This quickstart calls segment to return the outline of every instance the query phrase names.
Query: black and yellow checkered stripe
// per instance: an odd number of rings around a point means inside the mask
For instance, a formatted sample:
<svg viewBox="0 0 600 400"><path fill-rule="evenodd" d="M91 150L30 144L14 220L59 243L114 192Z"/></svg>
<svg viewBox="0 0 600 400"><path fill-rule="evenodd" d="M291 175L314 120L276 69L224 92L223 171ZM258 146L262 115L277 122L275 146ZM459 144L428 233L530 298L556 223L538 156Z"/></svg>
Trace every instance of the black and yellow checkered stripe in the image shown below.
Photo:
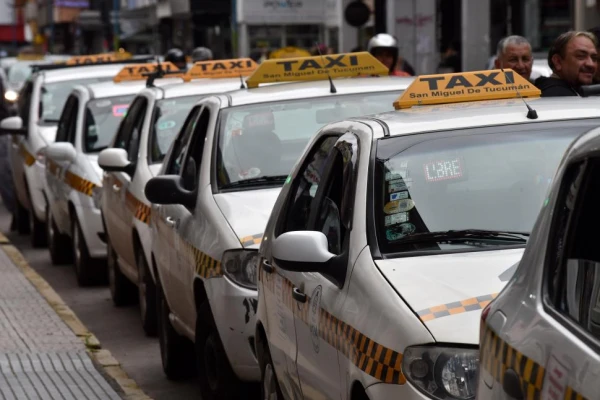
<svg viewBox="0 0 600 400"><path fill-rule="evenodd" d="M137 219L141 221L146 224L150 224L151 212L151 207L146 204L133 195L130 191L127 191L126 196L126 203L127 207L134 216Z"/></svg>
<svg viewBox="0 0 600 400"><path fill-rule="evenodd" d="M481 310L487 306L493 299L497 297L498 293L491 293L493 294L484 295L463 300L440 305L417 311L417 314L422 321L425 322L447 316L461 314L467 312Z"/></svg>
<svg viewBox="0 0 600 400"><path fill-rule="evenodd" d="M75 190L84 194L91 197L94 189L97 185L92 182L81 177L69 171L66 171L64 178L65 183L69 186Z"/></svg>
<svg viewBox="0 0 600 400"><path fill-rule="evenodd" d="M61 171L61 167L57 163L50 159L47 159L47 162L46 167L49 173L57 177L59 177Z"/></svg>
<svg viewBox="0 0 600 400"><path fill-rule="evenodd" d="M262 241L263 233L259 233L261 234L257 234L240 238L240 243L245 247L257 244L258 244L259 246Z"/></svg>
<svg viewBox="0 0 600 400"><path fill-rule="evenodd" d="M402 371L402 353L386 347L374 341L353 327L337 318L322 308L319 308L319 327L318 331L319 337L342 353L358 368L369 375L385 383L402 385L406 383L406 379ZM292 294L293 284L283 277L283 304L295 313L299 313L300 319L310 327L309 315L310 297L307 295L307 301L301 305L293 299ZM261 269L260 277L264 288L275 294L275 275L266 273Z"/></svg>
<svg viewBox="0 0 600 400"><path fill-rule="evenodd" d="M194 259L196 267L196 274L204 279L208 279L222 276L223 275L221 263L220 261L213 258L207 254L201 251L192 245L188 242L182 240L183 246L184 247L183 251L187 253L192 255Z"/></svg>
<svg viewBox="0 0 600 400"><path fill-rule="evenodd" d="M503 340L494 332L486 326L480 349L481 367L487 371L498 382L502 385L504 376L508 369L512 369L520 378L525 399L532 400L540 400L546 371L544 367L515 349ZM587 399L568 386L565 391L564 400L582 400Z"/></svg>
<svg viewBox="0 0 600 400"><path fill-rule="evenodd" d="M28 151L23 142L21 142L19 146L19 154L23 157L24 161L27 166L30 166L34 164L36 159L35 156Z"/></svg>

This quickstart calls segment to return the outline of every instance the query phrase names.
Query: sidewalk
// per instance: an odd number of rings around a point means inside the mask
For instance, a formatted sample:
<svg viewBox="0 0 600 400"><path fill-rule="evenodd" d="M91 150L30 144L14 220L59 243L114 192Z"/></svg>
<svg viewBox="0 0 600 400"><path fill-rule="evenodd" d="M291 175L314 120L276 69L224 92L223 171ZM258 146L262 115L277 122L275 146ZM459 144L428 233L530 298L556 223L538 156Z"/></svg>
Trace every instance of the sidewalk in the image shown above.
<svg viewBox="0 0 600 400"><path fill-rule="evenodd" d="M87 351L84 343L66 324L7 254L4 248L7 244L0 241L0 399L70 399L74 400L85 399L122 399L95 367Z"/></svg>

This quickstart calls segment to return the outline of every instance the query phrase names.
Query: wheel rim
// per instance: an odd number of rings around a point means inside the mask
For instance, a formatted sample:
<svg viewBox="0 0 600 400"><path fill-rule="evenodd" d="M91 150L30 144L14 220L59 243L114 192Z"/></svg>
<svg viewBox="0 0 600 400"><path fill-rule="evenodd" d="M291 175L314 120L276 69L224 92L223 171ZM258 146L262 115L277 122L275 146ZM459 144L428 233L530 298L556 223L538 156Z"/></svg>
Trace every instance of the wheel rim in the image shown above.
<svg viewBox="0 0 600 400"><path fill-rule="evenodd" d="M216 350L212 341L211 342L210 337L205 341L204 356L205 372L207 379L207 381L212 391L216 390L218 386L218 377L219 373L217 363L217 357Z"/></svg>
<svg viewBox="0 0 600 400"><path fill-rule="evenodd" d="M78 271L80 270L81 256L80 241L79 228L77 222L74 222L73 227L73 243L74 259L74 263L77 270Z"/></svg>
<svg viewBox="0 0 600 400"><path fill-rule="evenodd" d="M138 281L139 304L142 321L145 321L147 312L146 295L147 288L146 287L146 272L144 263L142 259L143 255L139 255L140 258L138 262L139 267L138 272L139 276Z"/></svg>
<svg viewBox="0 0 600 400"><path fill-rule="evenodd" d="M51 250L52 250L52 244L54 240L54 236L55 234L51 212L49 208L48 206L46 219L47 223L47 233L48 243Z"/></svg>
<svg viewBox="0 0 600 400"><path fill-rule="evenodd" d="M276 384L274 371L272 366L269 362L265 367L263 382L263 388L264 400L278 400L277 395L276 388Z"/></svg>

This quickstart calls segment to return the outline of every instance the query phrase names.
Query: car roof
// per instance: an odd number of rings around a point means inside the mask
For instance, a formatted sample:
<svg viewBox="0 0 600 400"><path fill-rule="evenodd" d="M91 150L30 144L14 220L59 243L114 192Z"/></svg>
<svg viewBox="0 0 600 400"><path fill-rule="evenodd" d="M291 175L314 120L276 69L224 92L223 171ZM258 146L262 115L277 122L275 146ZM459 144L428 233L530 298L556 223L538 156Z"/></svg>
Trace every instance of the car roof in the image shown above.
<svg viewBox="0 0 600 400"><path fill-rule="evenodd" d="M333 80L337 93L334 94L330 93L330 85L328 80L270 84L256 88L248 89L240 89L226 93L230 100L232 106L252 104L267 102L298 99L330 96L387 91L399 91L404 90L413 82L414 78L402 77L361 77L353 78L337 79Z"/></svg>
<svg viewBox="0 0 600 400"><path fill-rule="evenodd" d="M106 65L93 65L76 67L72 67L41 71L38 73L44 76L44 81L47 83L51 83L98 77L106 77L115 75L127 64L110 64Z"/></svg>
<svg viewBox="0 0 600 400"><path fill-rule="evenodd" d="M145 81L129 81L117 83L110 81L95 83L80 85L90 92L91 98L102 98L132 94L136 94L145 88Z"/></svg>
<svg viewBox="0 0 600 400"><path fill-rule="evenodd" d="M527 103L537 112L538 119L527 119L528 110L522 99L496 100L458 103L439 105L414 107L406 109L383 113L371 116L388 126L390 136L396 136L423 132L438 131L445 131L455 129L526 123L592 118L600 118L600 98L557 97L553 98L540 98L528 99Z"/></svg>
<svg viewBox="0 0 600 400"><path fill-rule="evenodd" d="M226 78L224 79L199 79L184 83L180 82L163 86L164 98L169 98L182 97L194 95L203 95L226 92L240 88L241 84L241 80L238 78Z"/></svg>

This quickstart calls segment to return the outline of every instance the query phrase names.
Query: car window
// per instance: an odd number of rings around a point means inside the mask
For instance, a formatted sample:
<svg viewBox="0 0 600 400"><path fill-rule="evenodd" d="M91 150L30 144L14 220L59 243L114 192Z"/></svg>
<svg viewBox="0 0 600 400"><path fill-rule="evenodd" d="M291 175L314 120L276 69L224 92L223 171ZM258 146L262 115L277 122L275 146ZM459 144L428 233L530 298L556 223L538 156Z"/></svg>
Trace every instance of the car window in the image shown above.
<svg viewBox="0 0 600 400"><path fill-rule="evenodd" d="M198 101L198 96L186 96L186 97L158 100L154 109L153 122L150 134L150 163L159 163L163 161L173 141L182 127L193 106Z"/></svg>
<svg viewBox="0 0 600 400"><path fill-rule="evenodd" d="M600 210L597 205L600 200L600 187L596 184L600 178L600 160L596 159L590 162L571 166L566 173L561 186L553 221L549 256L547 260L549 293L552 300L552 306L560 313L574 322L596 338L600 340L600 249L595 241L597 227L600 222Z"/></svg>
<svg viewBox="0 0 600 400"><path fill-rule="evenodd" d="M232 107L221 112L218 146L217 170L222 171L217 180L220 189L227 189L239 182L260 177L286 177L304 150L311 137L325 124L347 118L393 110L393 103L401 92L388 92L344 95Z"/></svg>
<svg viewBox="0 0 600 400"><path fill-rule="evenodd" d="M438 251L480 248L496 248L507 245L506 241L491 237L465 241L438 241L431 238L418 241L419 235L452 231L480 230L529 234L548 192L559 163L569 144L579 135L597 126L598 121L586 120L478 128L413 135L397 135L401 132L392 132L392 137L378 140L375 169L374 214L376 218L378 244L382 253L394 253L410 251ZM526 236L521 235L520 242L526 241ZM513 238L513 246L520 238Z"/></svg>
<svg viewBox="0 0 600 400"><path fill-rule="evenodd" d="M41 90L41 97L39 105L41 123L57 123L65 103L74 86L82 84L87 84L109 80L111 78L98 77L90 78L51 83L46 83Z"/></svg>
<svg viewBox="0 0 600 400"><path fill-rule="evenodd" d="M33 81L28 81L23 88L18 98L17 104L18 108L18 112L22 119L25 127L29 122L30 110L31 100L33 88Z"/></svg>
<svg viewBox="0 0 600 400"><path fill-rule="evenodd" d="M130 104L135 95L127 95L125 96L117 96L108 98L96 99L88 101L85 108L84 132L83 136L84 152L99 152L108 146L114 137L116 131L121 121L126 114Z"/></svg>
<svg viewBox="0 0 600 400"><path fill-rule="evenodd" d="M78 103L78 99L75 95L71 95L68 99L62 112L57 128L56 141L59 142L68 142L70 137L70 133L73 125L72 120L76 117L77 109L78 108L74 106Z"/></svg>
<svg viewBox="0 0 600 400"><path fill-rule="evenodd" d="M186 154L181 175L184 188L190 191L194 190L198 187L199 173L200 171L205 140L210 120L211 114L209 107L204 107L196 120L190 120L193 133Z"/></svg>
<svg viewBox="0 0 600 400"><path fill-rule="evenodd" d="M285 208L281 215L286 217L278 224L277 235L287 232L296 231L309 230L309 222L310 214L317 191L325 172L325 167L330 152L333 148L338 138L337 136L332 136L328 137L324 137L319 143L315 144L310 152L307 160L296 176L292 184Z"/></svg>
<svg viewBox="0 0 600 400"><path fill-rule="evenodd" d="M187 149L198 118L203 107L201 106L197 106L193 108L185 122L182 130L172 145L173 147L170 154L167 167L165 171L165 174L179 175L181 172L181 168L183 164Z"/></svg>
<svg viewBox="0 0 600 400"><path fill-rule="evenodd" d="M133 100L129 107L125 116L119 126L115 142L113 147L125 149L127 151L129 161L133 162L137 161L139 145L140 130L142 128L148 100L143 96L139 96Z"/></svg>

